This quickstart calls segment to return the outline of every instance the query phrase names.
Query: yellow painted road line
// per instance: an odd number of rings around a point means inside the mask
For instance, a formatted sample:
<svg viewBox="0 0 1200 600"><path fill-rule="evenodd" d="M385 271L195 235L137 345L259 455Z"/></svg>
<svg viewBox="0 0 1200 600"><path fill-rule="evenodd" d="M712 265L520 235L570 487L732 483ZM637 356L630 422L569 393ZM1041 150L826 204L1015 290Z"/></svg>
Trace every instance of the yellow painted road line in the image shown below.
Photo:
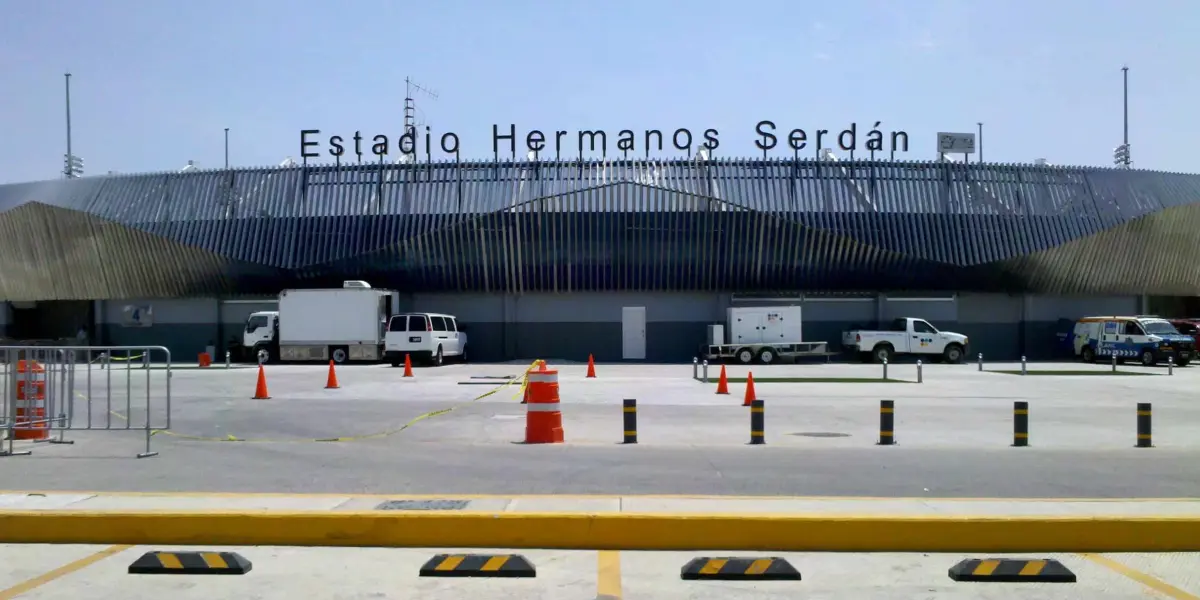
<svg viewBox="0 0 1200 600"><path fill-rule="evenodd" d="M1193 595L1153 576L1135 569L1108 557L1098 554L1086 553L1081 556L1139 583L1173 600L1200 600L1200 596Z"/></svg>
<svg viewBox="0 0 1200 600"><path fill-rule="evenodd" d="M621 600L623 596L619 551L598 551L597 600Z"/></svg>
<svg viewBox="0 0 1200 600"><path fill-rule="evenodd" d="M132 547L128 545L114 545L96 553L75 561L6 589L0 591L0 600L10 600L41 586L82 569Z"/></svg>

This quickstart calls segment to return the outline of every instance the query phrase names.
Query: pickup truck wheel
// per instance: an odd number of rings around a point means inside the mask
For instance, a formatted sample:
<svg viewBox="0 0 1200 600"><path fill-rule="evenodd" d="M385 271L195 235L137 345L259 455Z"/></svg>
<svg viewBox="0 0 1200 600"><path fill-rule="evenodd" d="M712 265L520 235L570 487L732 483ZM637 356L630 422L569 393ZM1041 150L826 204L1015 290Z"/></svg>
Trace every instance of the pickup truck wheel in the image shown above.
<svg viewBox="0 0 1200 600"><path fill-rule="evenodd" d="M953 364L957 364L962 361L963 353L963 348L956 344L950 344L945 349L943 354L946 362Z"/></svg>
<svg viewBox="0 0 1200 600"><path fill-rule="evenodd" d="M1177 363L1176 362L1176 366L1183 367L1187 366L1190 362L1190 359L1179 359Z"/></svg>
<svg viewBox="0 0 1200 600"><path fill-rule="evenodd" d="M1141 357L1141 362L1143 366L1154 366L1157 362L1157 358L1153 350L1147 349L1142 352Z"/></svg>
<svg viewBox="0 0 1200 600"><path fill-rule="evenodd" d="M752 349L748 348L742 348L737 351L736 355L740 363L745 364L749 364L753 362L754 356Z"/></svg>
<svg viewBox="0 0 1200 600"><path fill-rule="evenodd" d="M761 364L768 365L774 363L777 357L772 348L763 348L758 355L758 359Z"/></svg>
<svg viewBox="0 0 1200 600"><path fill-rule="evenodd" d="M893 352L893 348L887 344L881 344L873 349L872 355L875 362L882 363L885 361L891 362Z"/></svg>
<svg viewBox="0 0 1200 600"><path fill-rule="evenodd" d="M1096 358L1095 351L1089 346L1085 346L1081 351L1081 357L1084 362L1091 363L1095 362Z"/></svg>

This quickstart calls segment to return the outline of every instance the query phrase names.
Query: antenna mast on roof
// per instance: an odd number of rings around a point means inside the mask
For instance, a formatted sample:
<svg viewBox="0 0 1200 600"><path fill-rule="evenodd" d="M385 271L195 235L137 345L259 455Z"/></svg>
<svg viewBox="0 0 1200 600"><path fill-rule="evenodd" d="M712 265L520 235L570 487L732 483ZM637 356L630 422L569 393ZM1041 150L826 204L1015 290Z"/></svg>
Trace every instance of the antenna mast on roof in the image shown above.
<svg viewBox="0 0 1200 600"><path fill-rule="evenodd" d="M404 118L405 131L411 134L414 140L416 139L416 112L415 101L413 97L414 92L420 92L434 100L438 99L438 92L420 85L406 77L405 81L406 87Z"/></svg>

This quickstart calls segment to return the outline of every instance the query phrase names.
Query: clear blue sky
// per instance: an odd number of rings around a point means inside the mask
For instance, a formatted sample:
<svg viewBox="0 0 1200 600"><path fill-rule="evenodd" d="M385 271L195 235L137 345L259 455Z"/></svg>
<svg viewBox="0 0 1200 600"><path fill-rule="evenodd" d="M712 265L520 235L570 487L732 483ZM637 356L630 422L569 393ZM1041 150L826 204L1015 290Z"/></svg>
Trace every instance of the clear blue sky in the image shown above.
<svg viewBox="0 0 1200 600"><path fill-rule="evenodd" d="M936 131L973 131L982 120L987 161L1107 165L1121 137L1121 65L1131 66L1131 141L1137 168L1200 172L1194 148L1200 126L1194 114L1200 104L1200 3L1195 0L973 0L713 1L618 0L583 2L541 0L407 2L399 0L284 1L6 0L0 4L0 182L55 178L65 151L63 72L72 75L73 152L84 158L88 174L176 170L192 159L205 169L223 164L223 129L231 128L231 163L238 166L270 165L299 154L299 130L309 128L348 135L401 134L406 75L440 93L437 101L418 94L418 106L435 134L458 132L464 158L491 158L491 124L549 131L578 129L663 129L720 130L719 155L756 156L754 123L771 118L785 134L791 128L840 130L857 121L861 137L876 121L911 134L910 159L933 159Z"/></svg>

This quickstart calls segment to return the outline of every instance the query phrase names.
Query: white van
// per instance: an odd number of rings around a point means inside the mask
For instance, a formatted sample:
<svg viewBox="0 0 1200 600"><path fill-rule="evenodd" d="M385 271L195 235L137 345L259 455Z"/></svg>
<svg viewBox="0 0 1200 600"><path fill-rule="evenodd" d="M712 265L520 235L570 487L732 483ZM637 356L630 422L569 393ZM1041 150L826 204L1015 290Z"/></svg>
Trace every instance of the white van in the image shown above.
<svg viewBox="0 0 1200 600"><path fill-rule="evenodd" d="M1170 358L1179 366L1186 366L1194 359L1196 350L1194 339L1188 335L1180 334L1170 322L1161 318L1145 316L1098 316L1082 318L1076 323L1073 334L1073 353L1086 362L1094 362L1099 357L1115 357L1119 363L1128 358L1136 358L1147 367Z"/></svg>
<svg viewBox="0 0 1200 600"><path fill-rule="evenodd" d="M465 332L460 331L455 316L435 313L407 313L391 316L385 336L385 358L394 368L403 364L405 354L411 355L415 359L440 367L447 357L457 357L465 363L467 356L467 336Z"/></svg>

